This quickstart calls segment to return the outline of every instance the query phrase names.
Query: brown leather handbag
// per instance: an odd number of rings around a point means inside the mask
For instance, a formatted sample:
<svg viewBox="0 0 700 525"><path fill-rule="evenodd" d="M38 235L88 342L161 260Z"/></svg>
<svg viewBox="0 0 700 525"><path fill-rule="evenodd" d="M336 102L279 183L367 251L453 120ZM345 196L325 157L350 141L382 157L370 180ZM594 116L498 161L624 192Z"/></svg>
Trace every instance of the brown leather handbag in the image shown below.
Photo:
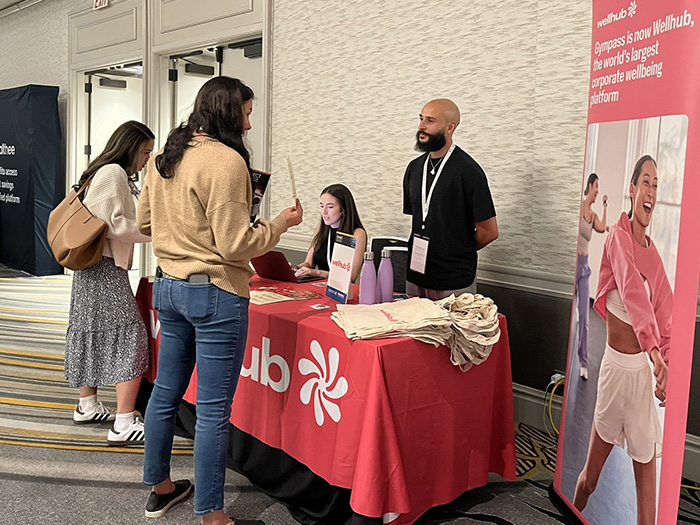
<svg viewBox="0 0 700 525"><path fill-rule="evenodd" d="M83 205L80 196L87 188L92 178L91 176L77 191L73 189L58 205L50 214L47 229L47 236L50 247L57 262L66 268L73 270L82 270L92 267L101 261L107 232L107 224L96 217Z"/></svg>

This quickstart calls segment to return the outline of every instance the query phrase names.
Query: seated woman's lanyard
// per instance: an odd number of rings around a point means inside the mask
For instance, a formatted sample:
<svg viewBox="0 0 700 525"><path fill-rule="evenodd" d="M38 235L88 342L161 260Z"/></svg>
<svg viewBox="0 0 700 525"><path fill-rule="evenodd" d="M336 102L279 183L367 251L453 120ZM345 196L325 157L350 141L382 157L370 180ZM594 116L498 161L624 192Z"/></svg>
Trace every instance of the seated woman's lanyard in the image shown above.
<svg viewBox="0 0 700 525"><path fill-rule="evenodd" d="M452 144L440 165L440 166L428 192L427 189L427 173L430 154L427 155L423 170L421 198L422 210L421 234L424 232L427 218L434 190L444 168L456 145ZM410 269L418 273L424 274L428 251L429 239L423 235L413 233L413 245L410 264Z"/></svg>
<svg viewBox="0 0 700 525"><path fill-rule="evenodd" d="M329 227L328 239L327 246L327 257L328 267L330 271L331 265L331 245L332 229L333 228Z"/></svg>

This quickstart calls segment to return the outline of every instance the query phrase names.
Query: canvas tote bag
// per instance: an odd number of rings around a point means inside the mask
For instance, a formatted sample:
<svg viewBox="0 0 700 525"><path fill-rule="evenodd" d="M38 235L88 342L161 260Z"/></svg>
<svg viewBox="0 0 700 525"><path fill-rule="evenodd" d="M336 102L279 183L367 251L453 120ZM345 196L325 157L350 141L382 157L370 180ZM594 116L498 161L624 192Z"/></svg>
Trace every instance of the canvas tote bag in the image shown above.
<svg viewBox="0 0 700 525"><path fill-rule="evenodd" d="M92 179L91 176L78 191L73 189L58 205L50 214L47 230L47 236L50 247L57 262L66 268L73 270L82 270L93 266L101 261L104 245L106 241L107 227L106 223L93 215L82 203L80 196L87 188Z"/></svg>

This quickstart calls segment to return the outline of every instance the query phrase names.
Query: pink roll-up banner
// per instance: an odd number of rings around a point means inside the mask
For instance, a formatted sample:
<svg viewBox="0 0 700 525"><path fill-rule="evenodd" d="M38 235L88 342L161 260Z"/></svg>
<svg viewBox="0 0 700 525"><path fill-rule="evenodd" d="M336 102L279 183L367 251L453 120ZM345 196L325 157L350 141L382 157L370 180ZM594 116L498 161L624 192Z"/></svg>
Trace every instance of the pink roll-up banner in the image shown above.
<svg viewBox="0 0 700 525"><path fill-rule="evenodd" d="M686 429L698 289L700 222L700 42L700 2L688 0L593 0L591 65L587 135L581 190L574 295L571 321L563 411L553 496L569 514L584 523L610 525L646 523L675 524L677 519Z"/></svg>

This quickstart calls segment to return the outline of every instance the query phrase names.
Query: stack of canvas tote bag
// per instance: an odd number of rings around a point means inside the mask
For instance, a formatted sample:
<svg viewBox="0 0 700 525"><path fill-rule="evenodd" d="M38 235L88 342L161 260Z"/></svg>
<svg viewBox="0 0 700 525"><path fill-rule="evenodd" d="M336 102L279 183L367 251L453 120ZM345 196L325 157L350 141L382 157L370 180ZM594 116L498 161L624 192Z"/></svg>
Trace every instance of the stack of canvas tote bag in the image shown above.
<svg viewBox="0 0 700 525"><path fill-rule="evenodd" d="M51 213L48 221L47 234L48 241L54 256L58 263L64 267L73 270L83 270L98 264L101 260L107 232L107 224L93 215L82 203L81 196L92 180L92 175L77 191L73 189Z"/></svg>

